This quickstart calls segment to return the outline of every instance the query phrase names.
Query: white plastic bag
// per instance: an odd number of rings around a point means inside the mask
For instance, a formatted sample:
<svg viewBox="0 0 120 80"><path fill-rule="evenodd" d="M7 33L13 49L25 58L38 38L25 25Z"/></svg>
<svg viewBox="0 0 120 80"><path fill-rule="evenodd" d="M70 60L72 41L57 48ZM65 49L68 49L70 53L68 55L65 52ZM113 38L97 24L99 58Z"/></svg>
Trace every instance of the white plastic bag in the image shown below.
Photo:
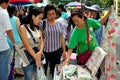
<svg viewBox="0 0 120 80"><path fill-rule="evenodd" d="M47 78L42 67L38 68L37 69L37 80L47 80Z"/></svg>

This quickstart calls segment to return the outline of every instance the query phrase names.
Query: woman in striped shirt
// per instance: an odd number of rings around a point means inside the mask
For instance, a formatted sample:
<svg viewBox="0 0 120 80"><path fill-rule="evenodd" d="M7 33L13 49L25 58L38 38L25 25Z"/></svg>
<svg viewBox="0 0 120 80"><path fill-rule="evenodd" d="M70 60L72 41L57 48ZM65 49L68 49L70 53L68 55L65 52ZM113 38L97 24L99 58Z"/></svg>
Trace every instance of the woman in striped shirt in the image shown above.
<svg viewBox="0 0 120 80"><path fill-rule="evenodd" d="M63 27L61 23L56 21L55 19L56 17L56 9L53 5L49 4L45 7L44 11L44 15L46 19L43 21L45 21L44 36L45 34L44 39L44 52L46 60L46 63L44 67L45 67L45 74L46 74L48 66L48 62L50 64L49 67L50 67L50 71L52 75L53 78L54 69L56 64L60 64L61 55L62 57L65 56L66 52L65 47L65 41L63 35L64 32Z"/></svg>

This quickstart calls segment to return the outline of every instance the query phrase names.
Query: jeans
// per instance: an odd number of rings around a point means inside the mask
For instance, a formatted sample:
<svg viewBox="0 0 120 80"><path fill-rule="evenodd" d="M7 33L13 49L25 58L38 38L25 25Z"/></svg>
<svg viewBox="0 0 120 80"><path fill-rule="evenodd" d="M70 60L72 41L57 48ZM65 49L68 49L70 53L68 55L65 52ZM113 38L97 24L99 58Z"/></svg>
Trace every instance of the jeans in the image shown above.
<svg viewBox="0 0 120 80"><path fill-rule="evenodd" d="M8 75L9 71L8 67L10 54L9 53L9 49L8 49L4 51L0 51L0 80L8 80Z"/></svg>
<svg viewBox="0 0 120 80"><path fill-rule="evenodd" d="M23 68L24 76L24 80L32 80L32 79L34 75L35 79L33 80L36 80L36 73L37 68L35 64L31 64L25 67L21 67Z"/></svg>

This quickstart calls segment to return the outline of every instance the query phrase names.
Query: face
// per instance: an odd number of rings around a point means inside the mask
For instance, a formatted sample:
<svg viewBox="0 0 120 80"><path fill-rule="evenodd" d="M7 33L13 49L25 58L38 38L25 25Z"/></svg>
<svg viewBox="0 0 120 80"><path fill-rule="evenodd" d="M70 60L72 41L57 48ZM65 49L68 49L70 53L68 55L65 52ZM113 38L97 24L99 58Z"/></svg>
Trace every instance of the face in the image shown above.
<svg viewBox="0 0 120 80"><path fill-rule="evenodd" d="M80 18L76 15L72 17L72 19L75 25L80 28L84 26L84 17L82 18Z"/></svg>
<svg viewBox="0 0 120 80"><path fill-rule="evenodd" d="M24 12L21 8L19 12L20 15L24 15Z"/></svg>
<svg viewBox="0 0 120 80"><path fill-rule="evenodd" d="M97 16L97 12L96 11L92 11L92 9L90 12L93 17L95 18Z"/></svg>
<svg viewBox="0 0 120 80"><path fill-rule="evenodd" d="M6 3L5 1L3 4L3 9L7 9L7 8L9 4L9 2Z"/></svg>
<svg viewBox="0 0 120 80"><path fill-rule="evenodd" d="M62 9L60 8L57 9L62 13Z"/></svg>
<svg viewBox="0 0 120 80"><path fill-rule="evenodd" d="M49 10L47 13L47 19L50 21L52 21L56 19L56 14L55 10Z"/></svg>
<svg viewBox="0 0 120 80"><path fill-rule="evenodd" d="M35 25L39 25L43 17L43 14L42 13L36 16L33 15L32 18Z"/></svg>

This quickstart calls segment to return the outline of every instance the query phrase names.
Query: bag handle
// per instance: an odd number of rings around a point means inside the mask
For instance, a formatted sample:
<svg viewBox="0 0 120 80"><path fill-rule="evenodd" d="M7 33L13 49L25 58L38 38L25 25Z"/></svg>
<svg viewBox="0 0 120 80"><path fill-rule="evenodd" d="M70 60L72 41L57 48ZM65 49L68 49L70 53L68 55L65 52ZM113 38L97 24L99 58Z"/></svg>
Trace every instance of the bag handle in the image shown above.
<svg viewBox="0 0 120 80"><path fill-rule="evenodd" d="M88 51L90 48L89 35L88 24L85 20L86 28L87 39L88 47ZM79 47L80 49L80 43L78 43L78 53L80 53Z"/></svg>

